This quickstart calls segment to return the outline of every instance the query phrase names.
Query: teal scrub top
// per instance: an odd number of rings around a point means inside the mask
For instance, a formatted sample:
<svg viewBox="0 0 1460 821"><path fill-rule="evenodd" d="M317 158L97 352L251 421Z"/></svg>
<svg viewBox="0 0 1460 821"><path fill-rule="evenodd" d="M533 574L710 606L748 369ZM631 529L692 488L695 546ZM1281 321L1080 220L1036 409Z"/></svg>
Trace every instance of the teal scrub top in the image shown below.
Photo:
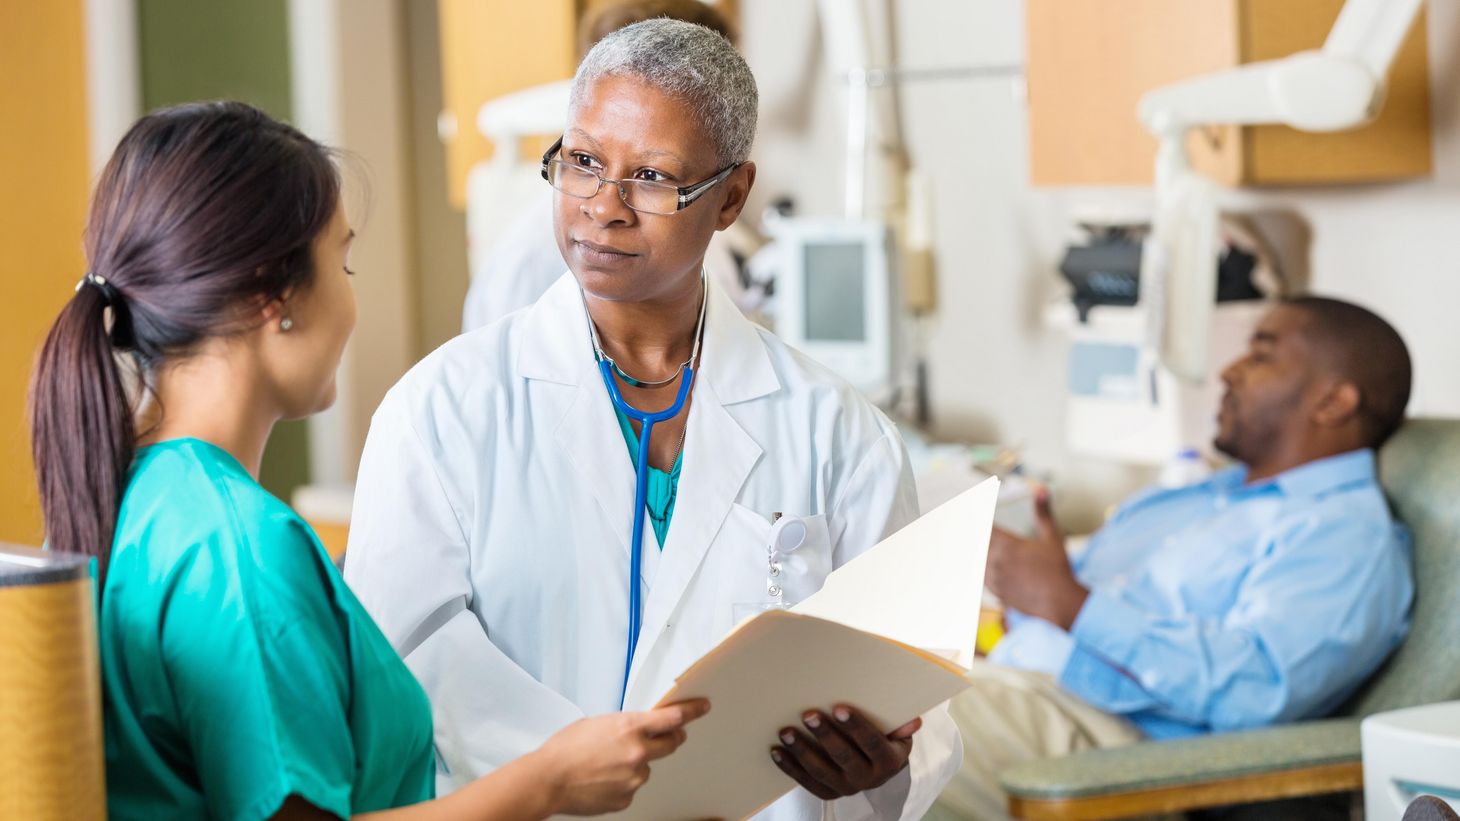
<svg viewBox="0 0 1460 821"><path fill-rule="evenodd" d="M267 819L293 794L339 817L422 802L433 797L434 767L431 714L426 694L348 588L306 522L262 488L228 452L198 439L177 439L140 449L129 476L99 607L109 817L113 819Z"/></svg>
<svg viewBox="0 0 1460 821"><path fill-rule="evenodd" d="M646 495L646 510L661 550L665 542L677 495L677 488L683 461L682 449L670 471L666 473L650 466ZM615 405L615 412L633 463L637 467L639 439L629 418Z"/></svg>

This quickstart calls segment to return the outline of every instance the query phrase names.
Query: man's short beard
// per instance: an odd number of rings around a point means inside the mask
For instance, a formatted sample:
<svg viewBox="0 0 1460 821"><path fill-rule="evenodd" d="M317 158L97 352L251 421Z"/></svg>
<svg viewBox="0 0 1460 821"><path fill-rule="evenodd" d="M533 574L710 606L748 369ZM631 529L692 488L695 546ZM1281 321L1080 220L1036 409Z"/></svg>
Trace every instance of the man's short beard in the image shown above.
<svg viewBox="0 0 1460 821"><path fill-rule="evenodd" d="M1213 438L1212 445L1217 452L1239 461L1245 461L1237 451L1238 447L1236 441L1228 441L1219 433Z"/></svg>

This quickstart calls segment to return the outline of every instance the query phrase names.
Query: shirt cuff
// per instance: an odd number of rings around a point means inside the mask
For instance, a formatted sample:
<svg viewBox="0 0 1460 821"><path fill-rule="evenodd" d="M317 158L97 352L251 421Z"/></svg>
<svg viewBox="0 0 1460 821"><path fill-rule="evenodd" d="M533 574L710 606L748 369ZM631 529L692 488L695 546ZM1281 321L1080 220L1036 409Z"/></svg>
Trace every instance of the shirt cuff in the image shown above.
<svg viewBox="0 0 1460 821"><path fill-rule="evenodd" d="M877 818L890 819L900 818L910 793L912 780L911 764L900 771L891 779L878 788L868 791L865 795Z"/></svg>
<svg viewBox="0 0 1460 821"><path fill-rule="evenodd" d="M1074 648L1074 641L1070 634L1046 621L1026 617L1010 625L1010 630L994 647L988 656L988 661L995 664L1047 674L1056 679L1065 667Z"/></svg>
<svg viewBox="0 0 1460 821"><path fill-rule="evenodd" d="M1144 612L1113 596L1092 591L1070 631L1076 643L1057 678L1061 686L1094 706L1111 713L1128 714L1157 706L1161 703L1125 665L1134 655L1146 617Z"/></svg>
<svg viewBox="0 0 1460 821"><path fill-rule="evenodd" d="M910 792L912 779L909 765L880 787L830 801L823 801L822 821L896 821L903 816L903 810Z"/></svg>
<svg viewBox="0 0 1460 821"><path fill-rule="evenodd" d="M1091 590L1070 631L1076 642L1118 665L1127 664L1132 657L1143 634L1143 628L1147 620L1147 613L1110 594Z"/></svg>

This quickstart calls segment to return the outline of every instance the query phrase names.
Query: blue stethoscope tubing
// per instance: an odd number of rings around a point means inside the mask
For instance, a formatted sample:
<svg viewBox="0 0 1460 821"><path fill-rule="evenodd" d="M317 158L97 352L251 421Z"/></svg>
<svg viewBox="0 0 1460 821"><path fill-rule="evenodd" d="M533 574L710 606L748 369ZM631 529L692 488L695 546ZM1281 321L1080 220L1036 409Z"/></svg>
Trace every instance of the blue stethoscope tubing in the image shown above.
<svg viewBox="0 0 1460 821"><path fill-rule="evenodd" d="M585 299L584 309L599 371L614 406L627 417L641 424L636 460L636 477L633 522L631 534L629 586L629 625L626 654L620 700L620 711L624 706L630 674L642 625L641 583L643 530L649 472L648 456L653 426L676 416L682 411L692 387L702 339L709 295L707 274L701 267L702 299L691 357L682 366L683 377L674 402L670 407L658 412L643 412L624 401L615 379L616 363L604 353Z"/></svg>
<svg viewBox="0 0 1460 821"><path fill-rule="evenodd" d="M652 430L655 424L671 419L681 412L688 397L694 376L694 366L687 366L674 403L667 409L651 413L638 410L624 400L618 388L608 361L599 361L599 370L613 402L625 415L641 424L636 464L636 482L633 523L631 534L629 586L629 628L623 682L621 689L620 710L624 705L629 677L642 624L641 581L643 534L649 472L648 456Z"/></svg>

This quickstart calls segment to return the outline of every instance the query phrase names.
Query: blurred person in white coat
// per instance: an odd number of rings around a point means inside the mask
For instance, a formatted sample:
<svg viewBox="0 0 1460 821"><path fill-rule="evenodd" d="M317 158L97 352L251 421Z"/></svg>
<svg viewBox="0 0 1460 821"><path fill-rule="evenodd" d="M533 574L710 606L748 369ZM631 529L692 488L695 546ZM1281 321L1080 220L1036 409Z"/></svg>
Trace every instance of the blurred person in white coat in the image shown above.
<svg viewBox="0 0 1460 821"><path fill-rule="evenodd" d="M502 227L474 267L463 310L462 333L473 331L537 301L568 268L557 245L553 221L554 199L546 186L515 215L502 221ZM578 31L578 55L580 60L602 37L634 22L657 18L683 20L708 27L734 43L736 34L726 18L713 6L699 0L619 0L598 5L583 20ZM745 287L741 278L741 265L734 249L748 244L742 235L739 244L718 231L712 239L705 258L705 271L743 308ZM566 97L565 83L539 87ZM502 204L492 204L492 213L501 214ZM488 188L481 193L490 199L495 193Z"/></svg>
<svg viewBox="0 0 1460 821"><path fill-rule="evenodd" d="M373 421L360 468L345 577L431 696L442 791L501 765L577 717L653 705L681 672L716 644L746 610L768 604L767 549L777 517L805 527L801 544L782 559L775 600L792 604L819 589L828 575L916 517L918 510L905 450L894 425L845 382L746 319L702 271L709 238L737 220L756 177L750 155L758 101L753 75L729 42L702 26L655 19L619 30L597 44L577 71L564 138L544 156L544 174L555 189L557 241L570 269L535 305L447 344L419 364L388 394ZM875 727L851 704L806 705L801 724L766 738L766 753L800 786L761 814L764 819L919 819L959 765L963 746L943 706L900 728ZM655 420L642 448L643 417Z"/></svg>

